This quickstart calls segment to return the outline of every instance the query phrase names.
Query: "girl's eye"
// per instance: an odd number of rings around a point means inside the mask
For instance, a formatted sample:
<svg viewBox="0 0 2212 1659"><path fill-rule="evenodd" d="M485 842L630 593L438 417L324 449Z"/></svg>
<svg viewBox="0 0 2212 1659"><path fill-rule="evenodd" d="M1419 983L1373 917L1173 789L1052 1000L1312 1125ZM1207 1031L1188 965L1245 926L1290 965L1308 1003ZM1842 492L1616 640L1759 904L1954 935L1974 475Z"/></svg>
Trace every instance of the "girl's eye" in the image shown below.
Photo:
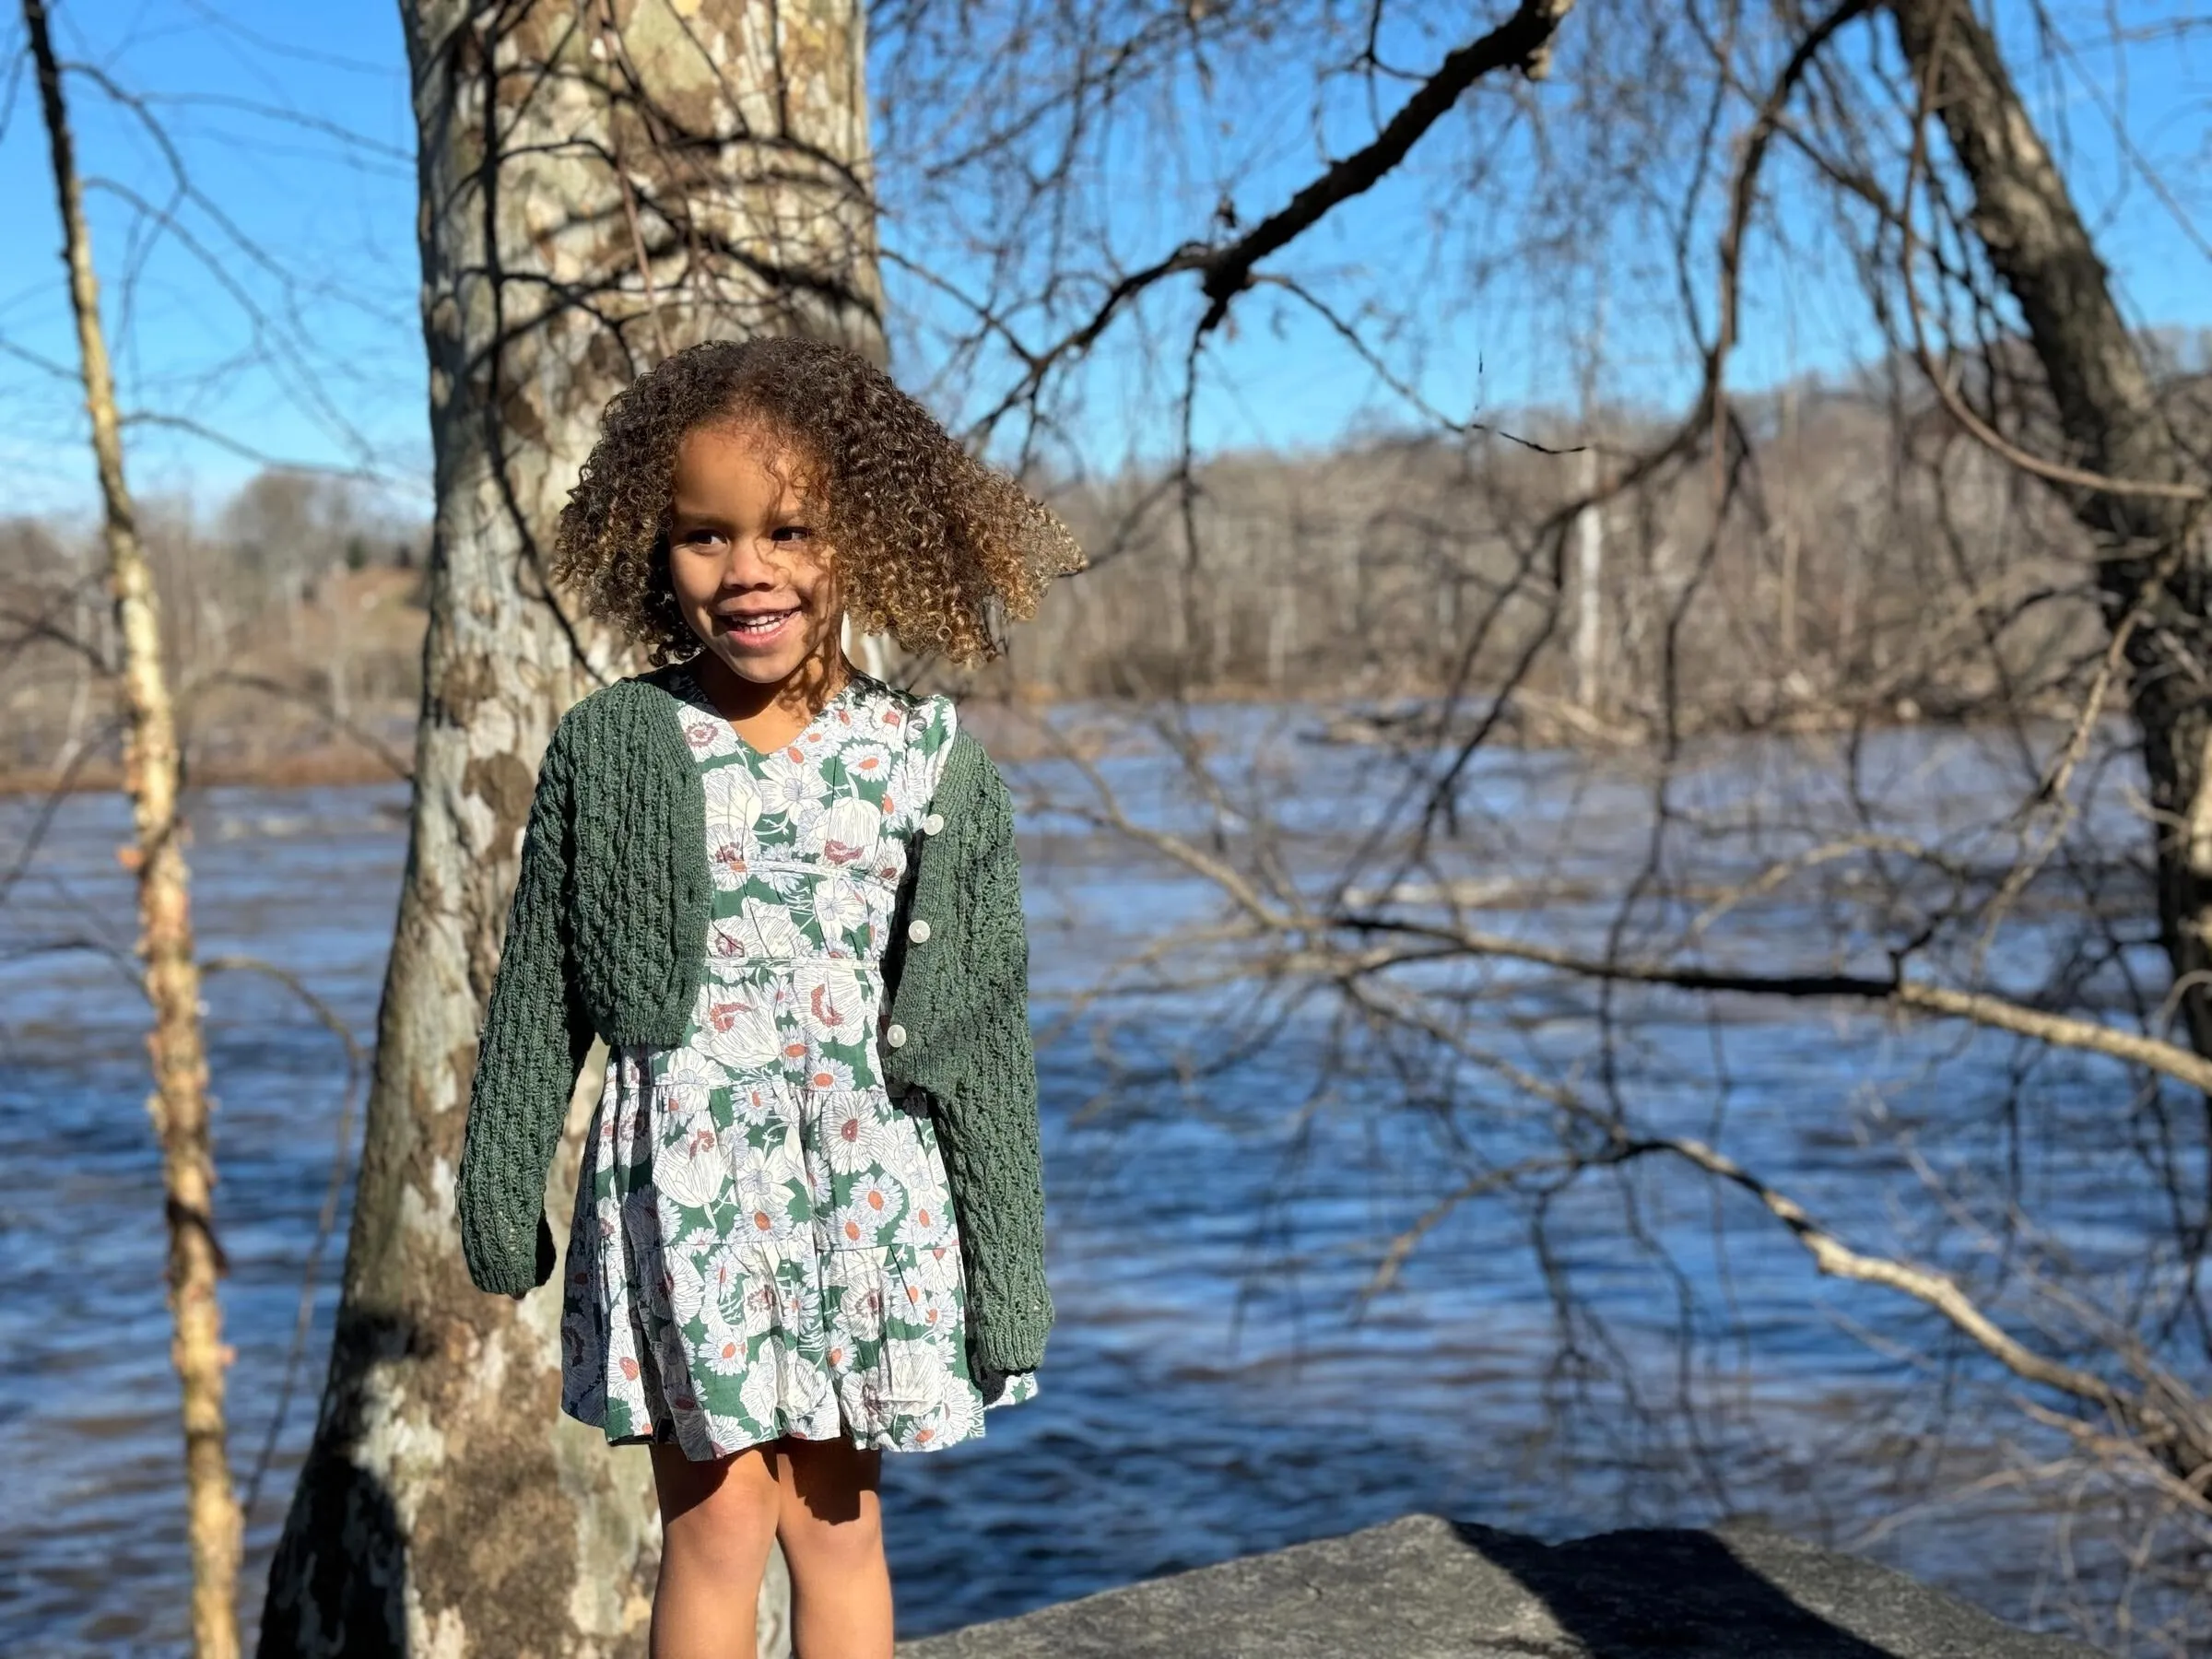
<svg viewBox="0 0 2212 1659"><path fill-rule="evenodd" d="M699 546L711 544L720 539L720 533L712 527L700 526L688 529L680 533L677 538L680 545L690 546Z"/></svg>
<svg viewBox="0 0 2212 1659"><path fill-rule="evenodd" d="M790 524L778 527L772 534L775 541L779 543L787 543L804 541L811 536L810 528L801 525Z"/></svg>

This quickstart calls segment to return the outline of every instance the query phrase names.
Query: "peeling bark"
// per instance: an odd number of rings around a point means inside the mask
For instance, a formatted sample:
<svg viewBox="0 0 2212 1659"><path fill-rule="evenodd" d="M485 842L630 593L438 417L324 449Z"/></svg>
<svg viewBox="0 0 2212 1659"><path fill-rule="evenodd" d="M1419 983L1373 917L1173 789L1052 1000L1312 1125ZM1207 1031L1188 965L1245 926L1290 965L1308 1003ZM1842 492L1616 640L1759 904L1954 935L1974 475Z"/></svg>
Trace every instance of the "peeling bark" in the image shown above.
<svg viewBox="0 0 2212 1659"><path fill-rule="evenodd" d="M2149 368L2120 312L2092 240L2006 69L1994 39L1968 0L1888 0L1899 41L1973 190L1972 227L2019 309L2073 453L2052 460L2098 476L2107 487L2058 479L2077 519L2096 535L2107 556L2098 565L2108 616L2115 624L2141 606L2142 621L2128 637L2131 704L2142 738L2153 807L2161 933L2192 1044L2212 1057L2212 579L2201 528L2205 485L2159 406Z"/></svg>
<svg viewBox="0 0 2212 1659"><path fill-rule="evenodd" d="M496 965L537 760L557 718L576 697L623 668L618 645L582 624L543 578L554 523L609 396L665 349L705 338L804 330L881 352L863 75L863 15L853 0L402 1L420 140L420 239L437 503L409 858L380 1016L378 1053L332 1361L316 1431L272 1572L260 1639L264 1654L592 1656L641 1653L659 1546L646 1458L558 1415L558 1281L518 1303L480 1294L468 1282L452 1218L453 1179L481 1011ZM565 1237L584 1090L547 1190L557 1237Z"/></svg>
<svg viewBox="0 0 2212 1659"><path fill-rule="evenodd" d="M173 1329L171 1358L180 1383L184 1447L192 1630L195 1659L235 1659L239 1650L235 1599L242 1535L241 1513L228 1461L225 1397L228 1355L222 1343L218 1283L224 1263L213 1229L214 1164L200 998L179 796L181 761L161 642L158 600L125 477L118 412L99 306L99 289L62 82L41 0L24 0L23 14L35 65L64 232L71 298L102 505L109 585L121 647L121 688L125 715L124 786L132 806L135 843L120 853L136 877L143 982L154 1018L148 1046L154 1088L147 1103L161 1148L168 1245L167 1278Z"/></svg>

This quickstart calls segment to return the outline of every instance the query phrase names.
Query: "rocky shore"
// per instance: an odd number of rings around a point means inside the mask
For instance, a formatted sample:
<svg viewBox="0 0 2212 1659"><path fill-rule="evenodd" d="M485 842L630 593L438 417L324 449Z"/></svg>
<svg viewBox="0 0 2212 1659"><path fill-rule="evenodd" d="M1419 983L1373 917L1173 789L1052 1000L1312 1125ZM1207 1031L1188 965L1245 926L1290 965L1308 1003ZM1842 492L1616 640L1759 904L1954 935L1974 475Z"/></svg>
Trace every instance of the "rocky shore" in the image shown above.
<svg viewBox="0 0 2212 1659"><path fill-rule="evenodd" d="M1891 1570L1760 1529L1624 1531L1549 1546L1518 1535L1418 1515L1349 1535L1113 1590L1018 1617L900 1645L904 1659L2096 1659L2095 1650L2066 1639L2026 1633Z"/></svg>

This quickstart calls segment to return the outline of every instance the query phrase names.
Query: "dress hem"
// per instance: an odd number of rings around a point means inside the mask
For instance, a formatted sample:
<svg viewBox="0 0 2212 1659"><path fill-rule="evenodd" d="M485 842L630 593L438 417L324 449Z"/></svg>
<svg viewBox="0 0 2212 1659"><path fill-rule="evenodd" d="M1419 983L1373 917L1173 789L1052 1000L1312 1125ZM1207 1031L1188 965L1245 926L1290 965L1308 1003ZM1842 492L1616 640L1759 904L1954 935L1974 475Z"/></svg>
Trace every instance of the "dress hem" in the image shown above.
<svg viewBox="0 0 2212 1659"><path fill-rule="evenodd" d="M988 1430L981 1414L974 1432L958 1439L906 1445L883 1438L865 1441L847 1432L835 1437L816 1437L789 1430L718 1452L707 1459L690 1458L692 1462L715 1462L787 1439L824 1444L831 1438L841 1439L858 1450L926 1454L983 1439ZM663 1441L657 1434L635 1434L618 1437L608 1433L606 1442L611 1447L673 1445L681 1450L681 1442L674 1437ZM605 1430L604 1418L595 1420L564 1405L561 1409L563 1415L583 1426ZM1026 1401L1003 1400L985 1407L986 1411L1003 1405L1018 1405Z"/></svg>

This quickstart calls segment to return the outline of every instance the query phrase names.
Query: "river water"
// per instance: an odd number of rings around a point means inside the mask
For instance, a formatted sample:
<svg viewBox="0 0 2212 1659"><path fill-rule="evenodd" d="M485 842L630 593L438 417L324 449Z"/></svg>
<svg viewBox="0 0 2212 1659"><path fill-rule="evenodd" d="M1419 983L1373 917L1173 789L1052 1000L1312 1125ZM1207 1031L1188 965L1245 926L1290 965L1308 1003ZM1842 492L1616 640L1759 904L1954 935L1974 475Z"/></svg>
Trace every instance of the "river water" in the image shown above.
<svg viewBox="0 0 2212 1659"><path fill-rule="evenodd" d="M1753 1512L1908 1567L2022 1621L2064 1623L2066 1591L2048 1500L2003 1480L2030 1453L1927 1318L1877 1291L1824 1282L1761 1211L1675 1167L1586 1181L1551 1198L1466 1206L1430 1231L1389 1294L1360 1301L1382 1250L1482 1158L1512 1159L1543 1121L1501 1095L1445 1109L1321 1005L1230 987L1076 1006L1102 962L1206 909L1203 883L1044 811L1028 848L1057 1327L1039 1400L993 1416L982 1442L887 1465L887 1513L903 1634L920 1634L1420 1510L1554 1535ZM61 1656L183 1653L184 1590L175 1399L161 1288L160 1182L144 1108L144 1006L124 974L132 923L120 801L64 801L0 916L0 1651ZM1925 1197L1926 1167L2030 1209L2087 1270L2145 1256L2166 1223L2139 1146L2142 1108L2117 1070L1941 1028L1903 1029L1830 1005L1644 1001L1611 1083L1672 1130L1707 1135L1861 1243L1946 1253L1973 1229ZM346 1059L334 1037L266 977L231 970L207 988L219 1145L234 1460L249 1472L274 1416L337 1131ZM195 907L205 953L263 959L299 977L364 1042L371 1030L405 852L403 789L208 790L194 802ZM1477 782L1479 867L1562 869L1563 821L1633 820L1641 792L1538 757L1503 758ZM245 1603L250 1616L315 1409L345 1226L321 1264L307 1354L250 1522ZM1570 1077L1596 1048L1587 1008L1508 979L1464 1006L1533 1068ZM1925 827L1971 816L2004 768L1972 738L1898 736L1886 776ZM1318 844L1354 835L1375 782L1361 754L1288 743L1276 774L1282 813ZM1140 818L1190 817L1134 759L1118 775ZM41 804L0 802L0 875ZM1597 924L1565 900L1527 922L1562 938ZM1785 956L1809 918L1767 910L1764 945ZM1079 794L1067 769L1018 768L1018 787ZM1777 762L1732 762L1715 799ZM1585 844L1578 869L1618 856Z"/></svg>

